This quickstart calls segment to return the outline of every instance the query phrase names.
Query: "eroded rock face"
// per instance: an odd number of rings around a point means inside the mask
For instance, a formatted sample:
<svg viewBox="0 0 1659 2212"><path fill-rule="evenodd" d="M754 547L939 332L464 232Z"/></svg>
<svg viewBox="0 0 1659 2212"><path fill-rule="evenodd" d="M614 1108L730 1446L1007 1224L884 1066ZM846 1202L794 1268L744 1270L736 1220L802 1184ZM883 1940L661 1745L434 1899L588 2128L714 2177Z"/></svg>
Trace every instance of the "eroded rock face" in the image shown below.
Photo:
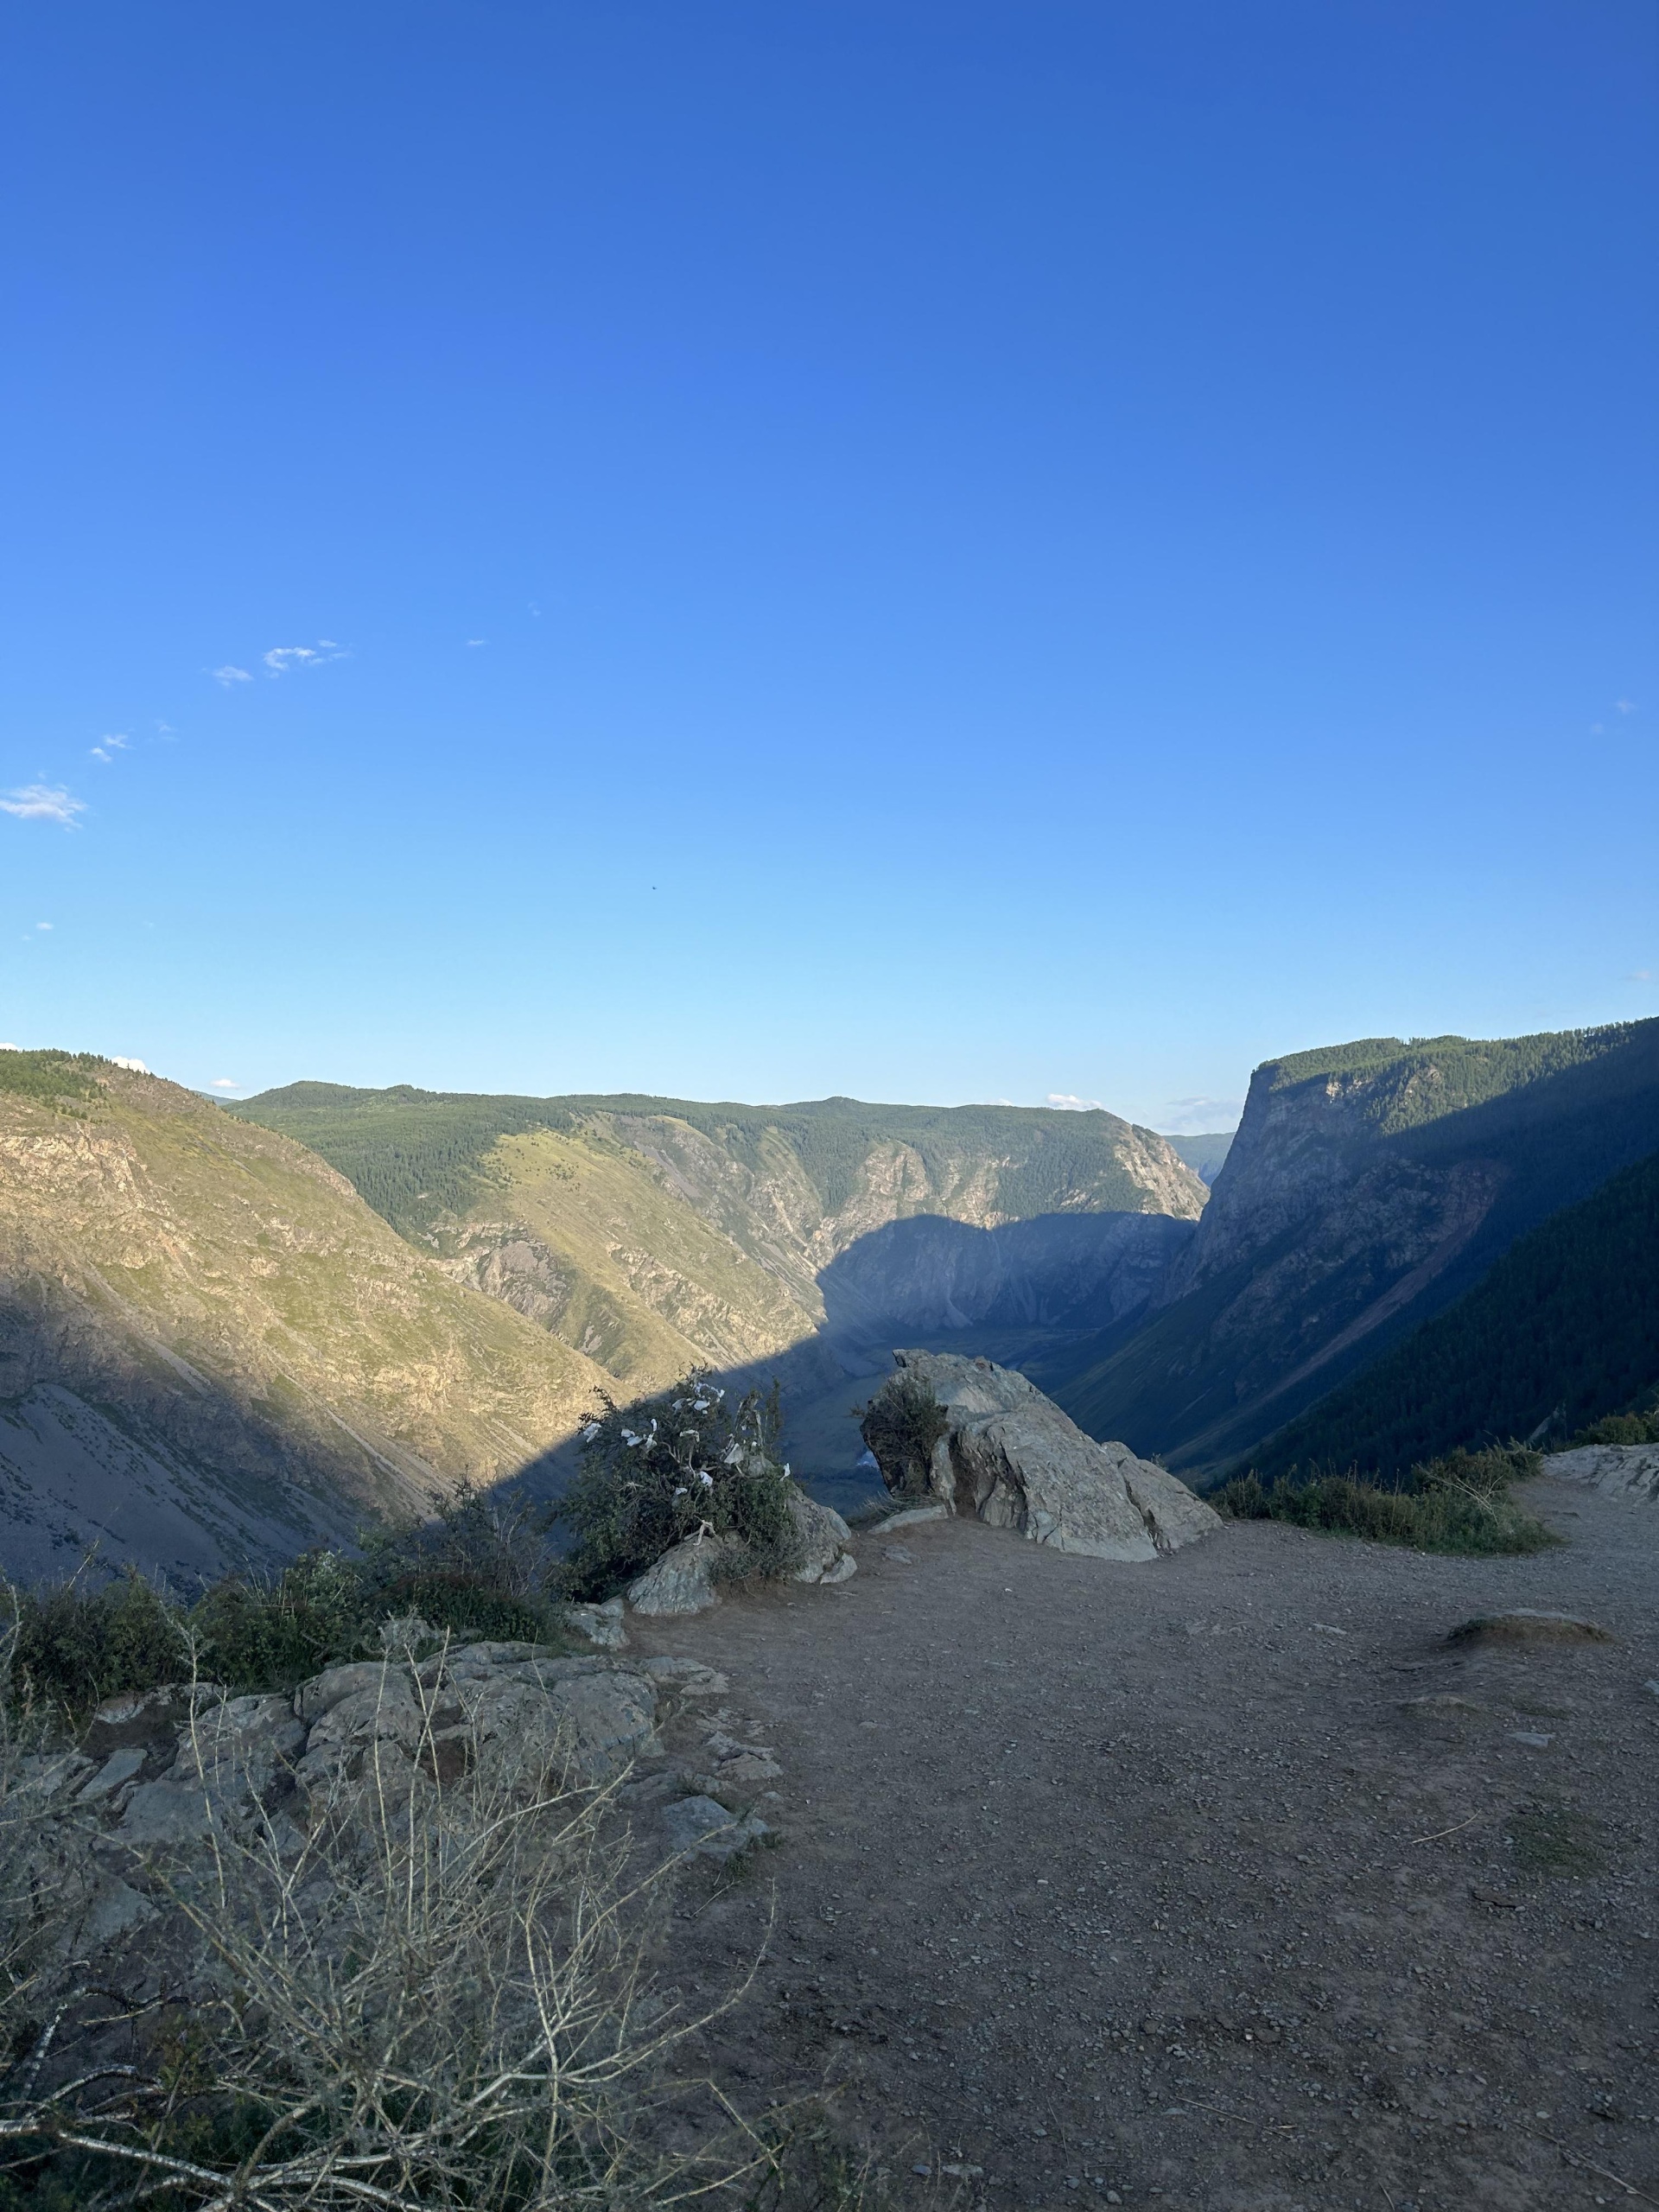
<svg viewBox="0 0 1659 2212"><path fill-rule="evenodd" d="M991 1526L1007 1528L1060 1550L1116 1560L1147 1560L1211 1533L1220 1526L1217 1516L1177 1478L1117 1443L1099 1444L1086 1435L1025 1376L982 1358L901 1350L893 1354L899 1370L928 1384L949 1417L950 1427L933 1450L927 1485L931 1500L950 1513L973 1514Z"/></svg>

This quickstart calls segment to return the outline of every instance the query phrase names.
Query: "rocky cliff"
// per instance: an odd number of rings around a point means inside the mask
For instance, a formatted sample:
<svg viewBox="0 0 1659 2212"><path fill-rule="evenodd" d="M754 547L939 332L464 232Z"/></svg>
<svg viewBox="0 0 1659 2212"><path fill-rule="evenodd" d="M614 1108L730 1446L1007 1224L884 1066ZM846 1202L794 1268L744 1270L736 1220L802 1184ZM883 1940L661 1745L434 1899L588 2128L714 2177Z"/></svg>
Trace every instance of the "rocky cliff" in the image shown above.
<svg viewBox="0 0 1659 2212"><path fill-rule="evenodd" d="M1659 1129L1659 1021L1510 1040L1370 1040L1268 1063L1255 1072L1243 1122L1202 1219L1136 1322L1102 1335L1063 1371L1044 1371L1044 1383L1092 1433L1122 1433L1141 1449L1167 1451L1180 1465L1218 1465L1278 1427L1475 1283L1517 1237L1651 1149Z"/></svg>

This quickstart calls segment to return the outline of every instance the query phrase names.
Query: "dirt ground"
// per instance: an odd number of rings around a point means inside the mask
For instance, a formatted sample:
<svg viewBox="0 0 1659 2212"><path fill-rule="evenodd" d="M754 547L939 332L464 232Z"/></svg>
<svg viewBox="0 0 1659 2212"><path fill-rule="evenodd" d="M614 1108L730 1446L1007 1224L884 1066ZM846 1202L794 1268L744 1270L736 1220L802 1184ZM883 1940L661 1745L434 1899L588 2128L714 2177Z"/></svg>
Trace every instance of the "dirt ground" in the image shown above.
<svg viewBox="0 0 1659 2212"><path fill-rule="evenodd" d="M1563 1549L1519 1560L1446 1560L1248 1523L1148 1567L1067 1558L972 1522L925 1525L860 1539L858 1575L842 1587L741 1597L694 1621L639 1625L636 1644L705 1659L730 1674L728 1732L773 1747L785 1777L756 1808L783 1838L734 1881L702 1870L686 1886L665 1967L689 1997L710 1997L765 1948L753 1990L714 2032L708 2063L748 2102L832 2082L842 2118L902 2188L988 2209L1160 2203L1198 2212L1451 2212L1659 2201L1659 1512L1542 1481L1525 1494L1569 1539ZM1567 1649L1448 1647L1446 1632L1472 1614L1519 1605L1588 1615L1619 1640Z"/></svg>

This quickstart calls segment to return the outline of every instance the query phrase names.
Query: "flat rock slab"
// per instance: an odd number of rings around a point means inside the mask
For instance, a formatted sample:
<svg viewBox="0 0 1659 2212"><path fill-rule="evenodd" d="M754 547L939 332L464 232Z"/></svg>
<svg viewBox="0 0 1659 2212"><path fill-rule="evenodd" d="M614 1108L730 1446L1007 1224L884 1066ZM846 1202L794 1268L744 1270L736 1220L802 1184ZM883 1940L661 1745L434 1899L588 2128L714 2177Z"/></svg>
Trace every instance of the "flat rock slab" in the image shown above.
<svg viewBox="0 0 1659 2212"><path fill-rule="evenodd" d="M1659 1445L1626 1446L1605 1446L1584 1447L1548 1456L1543 1470L1547 1474L1587 1485L1631 1503L1659 1503Z"/></svg>
<svg viewBox="0 0 1659 2212"><path fill-rule="evenodd" d="M1617 1638L1595 1623L1565 1613L1523 1609L1477 1617L1460 1624L1450 1632L1446 1641L1453 1644L1487 1643L1534 1643L1566 1644L1617 1642Z"/></svg>
<svg viewBox="0 0 1659 2212"><path fill-rule="evenodd" d="M685 1797L663 1809L661 1818L675 1852L726 1861L753 1847L771 1833L766 1823L753 1815L739 1816L708 1796Z"/></svg>

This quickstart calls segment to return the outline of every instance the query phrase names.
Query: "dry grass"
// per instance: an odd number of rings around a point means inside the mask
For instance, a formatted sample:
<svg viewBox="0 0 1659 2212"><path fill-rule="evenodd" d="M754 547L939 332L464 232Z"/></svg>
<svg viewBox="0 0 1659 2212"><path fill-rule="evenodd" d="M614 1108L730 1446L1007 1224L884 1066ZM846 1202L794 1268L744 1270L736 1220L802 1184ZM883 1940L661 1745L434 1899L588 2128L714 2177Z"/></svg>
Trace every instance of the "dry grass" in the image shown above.
<svg viewBox="0 0 1659 2212"><path fill-rule="evenodd" d="M12 2055L0 2095L0 2205L116 2204L312 2212L541 2212L546 2207L668 2205L709 2192L775 2193L788 2132L755 2133L703 2085L725 2126L694 2155L667 2151L665 2117L700 2093L676 2075L676 2054L709 2022L667 2007L651 1990L646 1962L666 1869L637 1874L610 1785L499 1762L444 1783L429 1726L414 1764L376 1743L365 1770L304 1810L240 1812L208 1717L198 1719L188 1754L205 1791L200 1845L134 1872L164 1910L108 1987L63 1951L48 1903L9 1913L0 2020ZM0 1841L15 1907L28 1878L47 1801L0 1788ZM14 1778L29 1758L14 1727L1 1762Z"/></svg>

